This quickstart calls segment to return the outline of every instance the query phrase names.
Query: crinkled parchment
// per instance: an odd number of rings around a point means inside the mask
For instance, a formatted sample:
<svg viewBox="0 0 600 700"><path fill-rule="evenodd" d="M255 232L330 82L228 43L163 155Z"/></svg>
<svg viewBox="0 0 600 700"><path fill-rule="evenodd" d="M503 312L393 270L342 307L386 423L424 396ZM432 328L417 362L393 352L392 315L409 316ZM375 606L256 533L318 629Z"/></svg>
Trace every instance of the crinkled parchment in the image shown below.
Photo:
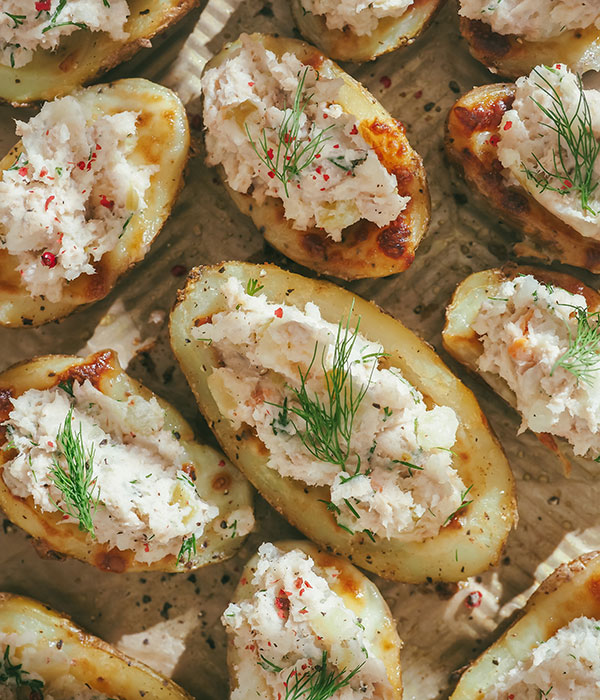
<svg viewBox="0 0 600 700"><path fill-rule="evenodd" d="M510 255L511 235L471 204L471 192L448 167L443 154L444 119L452 103L474 85L493 82L493 76L471 59L458 31L455 4L450 1L424 36L413 46L361 67L348 67L406 127L412 144L424 158L432 194L432 224L409 271L385 280L363 281L348 285L354 292L372 299L431 343L474 391L506 451L518 483L520 523L510 537L502 563L484 575L455 586L414 586L378 581L396 619L404 642L403 661L406 700L446 699L457 669L470 661L498 632L497 628L557 565L600 545L594 489L600 470L592 461L574 460L571 478L566 480L558 462L529 432L518 437L519 419L489 389L465 373L441 351L442 314L457 283L471 272L504 263ZM236 584L242 566L262 541L294 536L292 528L256 496L258 526L236 559L190 574L109 575L78 562L41 560L23 533L6 521L0 535L0 589L28 594L69 613L78 623L176 680L197 698L223 700L227 694L225 636L218 620ZM168 345L166 320L177 289L184 284L183 268L230 259L272 261L294 270L300 269L268 247L248 219L238 213L212 171L205 166L197 118L192 118L194 146L184 189L164 230L143 262L127 275L107 299L60 322L37 329L0 330L0 369L40 353L83 353L111 345L119 350L131 373L178 407L203 436L209 437ZM203 10L190 15L161 44L118 71L118 77L138 74L169 84L190 104L190 113L197 113L198 79L205 61L226 42L246 30L295 34L286 0L210 0ZM12 118L29 116L27 112L0 107L0 146L5 152L14 140ZM483 593L482 605L473 610L465 605L466 596L476 589ZM200 15L199 25L180 48Z"/></svg>

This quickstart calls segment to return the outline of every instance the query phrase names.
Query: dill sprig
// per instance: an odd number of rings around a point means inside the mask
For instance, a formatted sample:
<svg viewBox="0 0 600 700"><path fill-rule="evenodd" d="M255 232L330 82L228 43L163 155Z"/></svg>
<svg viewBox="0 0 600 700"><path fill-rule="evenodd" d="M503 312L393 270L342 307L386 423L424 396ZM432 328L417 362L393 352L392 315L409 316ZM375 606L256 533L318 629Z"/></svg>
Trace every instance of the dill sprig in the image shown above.
<svg viewBox="0 0 600 700"><path fill-rule="evenodd" d="M448 524L456 515L462 511L469 505L473 502L473 499L467 501L467 497L473 487L472 483L466 490L461 493L461 502L457 509L447 517L442 526L442 527Z"/></svg>
<svg viewBox="0 0 600 700"><path fill-rule="evenodd" d="M307 668L304 672L299 674L296 670L291 671L284 683L286 692L284 700L326 700L334 695L339 690L349 685L350 681L360 671L365 661L348 673L345 668L340 671L327 671L327 651L323 651L320 664ZM261 655L262 661L257 663L263 668L274 673L280 673L283 669Z"/></svg>
<svg viewBox="0 0 600 700"><path fill-rule="evenodd" d="M574 335L569 324L565 322L569 337L569 347L556 361L550 373L550 377L557 368L561 367L572 374L579 380L590 385L592 381L592 375L600 369L600 312L588 313L587 308L564 304L560 306L568 306L574 309L577 315L577 328Z"/></svg>
<svg viewBox="0 0 600 700"><path fill-rule="evenodd" d="M87 451L83 441L81 425L77 434L73 430L73 407L68 412L63 425L57 433L56 442L61 454L53 459L53 466L50 472L50 477L54 485L62 494L63 506L54 503L58 510L78 520L80 530L88 533L95 539L93 516L99 503L100 491L93 474L94 445L92 444ZM67 469L63 467L59 460L61 455L65 458Z"/></svg>
<svg viewBox="0 0 600 700"><path fill-rule="evenodd" d="M195 534L188 537L184 537L182 544L177 557L177 565L185 557L187 557L186 562L188 563L191 561L192 555L195 555L197 551L197 547Z"/></svg>
<svg viewBox="0 0 600 700"><path fill-rule="evenodd" d="M246 292L249 296L253 296L263 289L264 285L259 284L258 279L249 279L246 288Z"/></svg>
<svg viewBox="0 0 600 700"><path fill-rule="evenodd" d="M44 682L37 679L28 679L23 677L31 674L22 668L22 664L15 664L11 662L9 657L10 653L10 646L7 645L0 663L0 685L8 685L11 680L15 687L27 687L31 691L31 698L37 697L43 699L42 690L44 686Z"/></svg>
<svg viewBox="0 0 600 700"><path fill-rule="evenodd" d="M596 139L593 131L591 111L583 87L581 76L577 74L579 97L576 109L572 117L568 116L563 100L553 84L535 68L535 72L544 84L535 83L551 100L551 107L546 107L532 97L533 102L551 122L540 121L540 125L545 127L556 133L558 142L558 150L552 149L553 171L544 166L536 154L532 155L540 172L536 172L523 164L523 169L528 179L532 180L541 191L549 190L563 195L573 192L579 193L582 210L596 217L597 213L590 207L589 202L591 196L598 186L598 182L593 183L595 163L600 152L600 144ZM573 159L573 165L568 164L569 157Z"/></svg>
<svg viewBox="0 0 600 700"><path fill-rule="evenodd" d="M305 372L299 367L300 388L290 387L296 400L291 404L271 404L280 409L280 422L291 422L298 436L309 453L318 460L338 465L343 471L348 472L347 463L351 455L351 437L355 418L359 408L369 388L375 367L374 362L368 381L357 391L352 375L350 358L358 336L361 318L359 317L354 331L350 329L350 322L353 309L353 304L345 321L341 320L338 325L334 349L332 367L329 371L325 364L326 346L321 353L321 364L324 374L326 393L324 400L316 393L309 392L307 383L318 354L318 342L316 342L310 364ZM378 359L386 354L382 352L374 352L361 359ZM290 418L290 414L302 419L306 426L302 429ZM357 453L357 467L352 477L360 473L361 459Z"/></svg>
<svg viewBox="0 0 600 700"><path fill-rule="evenodd" d="M332 137L325 135L334 125L319 131L313 123L307 139L298 139L301 126L301 118L314 94L310 94L303 99L304 86L309 67L306 67L298 83L292 107L285 110L286 114L277 131L277 143L275 151L270 145L267 136L267 130L263 128L258 143L255 142L246 123L245 128L250 144L260 160L269 170L271 177L275 177L284 184L285 195L289 197L288 183L310 165L323 150L325 142Z"/></svg>
<svg viewBox="0 0 600 700"><path fill-rule="evenodd" d="M23 24L26 18L26 15L13 14L5 11L4 14L8 16L14 23L12 28L16 28Z"/></svg>

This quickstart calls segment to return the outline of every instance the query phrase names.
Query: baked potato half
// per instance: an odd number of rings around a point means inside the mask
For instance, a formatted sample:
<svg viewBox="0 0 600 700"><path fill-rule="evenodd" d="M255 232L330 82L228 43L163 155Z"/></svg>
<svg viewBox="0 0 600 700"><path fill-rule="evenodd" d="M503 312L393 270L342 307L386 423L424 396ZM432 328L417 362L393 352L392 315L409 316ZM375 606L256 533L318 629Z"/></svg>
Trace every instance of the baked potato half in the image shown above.
<svg viewBox="0 0 600 700"><path fill-rule="evenodd" d="M364 640L370 644L374 656L383 661L390 687L380 689L376 696L382 700L402 700L402 685L400 655L402 642L398 635L395 622L385 600L374 583L349 562L320 550L310 542L289 540L275 543L275 547L284 553L299 549L313 560L315 573L326 580L330 588L357 617L364 628ZM232 597L232 603L252 602L259 589L253 582L260 554L255 554L244 567L239 583ZM231 692L235 691L241 680L237 671L240 665L241 656L239 647L234 644L234 637L230 635L228 641L227 663L229 670ZM255 673L252 679L255 685L243 686L245 698L270 697L259 674ZM329 621L329 635L323 635L326 650L328 641L327 636L335 638L340 633L339 629L332 629ZM243 683L249 679L244 677Z"/></svg>
<svg viewBox="0 0 600 700"><path fill-rule="evenodd" d="M468 45L469 50L473 57L482 63L494 73L508 79L513 79L529 74L536 65L553 65L558 62L567 64L575 71L582 74L589 70L600 70L600 30L595 26L579 29L565 31L559 36L543 41L535 41L525 40L517 34L505 35L493 31L489 25L483 21L460 17L460 30Z"/></svg>
<svg viewBox="0 0 600 700"><path fill-rule="evenodd" d="M529 266L508 265L503 268L482 271L472 274L458 286L446 311L446 322L442 334L444 346L448 353L468 369L482 377L491 388L508 404L516 410L517 398L504 379L497 374L479 370L478 361L483 351L483 344L472 326L484 301L498 296L498 289L505 279L514 279L520 275L530 275L543 284L562 288L573 294L584 295L591 313L600 311L600 294L570 275L556 271ZM562 444L563 441L548 433L536 434L543 444L551 449L561 461L567 473L571 470L569 462L560 449L557 440Z"/></svg>
<svg viewBox="0 0 600 700"><path fill-rule="evenodd" d="M503 166L498 159L496 146L499 128L504 115L512 106L515 94L515 86L511 84L495 84L475 88L458 100L450 111L447 121L446 150L449 160L463 173L464 177L505 222L525 238L513 246L515 253L519 256L539 258L547 262L555 261L587 269L595 273L600 272L600 241L581 234L549 211L537 201L523 187L510 185L502 175Z"/></svg>
<svg viewBox="0 0 600 700"><path fill-rule="evenodd" d="M428 227L430 215L430 202L426 176L421 157L412 149L405 134L405 128L386 111L365 88L314 47L294 39L255 34L251 38L260 42L278 57L288 52L294 54L303 64L311 66L318 71L326 68L335 77L343 81L335 100L345 112L356 116L359 132L388 172L396 178L398 195L411 199L397 218L382 228L364 218L343 230L341 242L334 242L323 229L314 227L299 231L285 216L281 198L269 197L261 204L250 194L236 191L229 186L222 166L217 166L220 176L231 197L242 213L251 217L255 225L264 235L267 242L294 261L318 272L349 280L370 277L380 277L403 271L412 263L417 248ZM227 46L206 64L205 72L222 64L242 48L238 39Z"/></svg>
<svg viewBox="0 0 600 700"><path fill-rule="evenodd" d="M26 688L31 673L44 684L41 692L31 689L31 698L42 697L42 693L51 693L53 698L66 700L79 690L86 688L109 697L124 700L136 700L143 696L165 700L190 700L191 696L172 681L160 675L142 663L128 657L102 640L87 633L71 621L68 617L33 599L9 593L0 593L0 647L12 664L21 664L22 685Z"/></svg>
<svg viewBox="0 0 600 700"><path fill-rule="evenodd" d="M583 616L596 620L600 619L600 598L597 585L600 580L600 552L595 551L583 555L569 563L559 566L540 586L531 597L524 609L519 612L516 620L493 645L471 664L463 674L450 700L480 700L493 689L499 678L515 667L521 661L526 661L538 645L549 640L558 630L577 618ZM548 692L545 687L542 692Z"/></svg>
<svg viewBox="0 0 600 700"><path fill-rule="evenodd" d="M13 494L2 477L4 466L17 455L17 449L11 449L5 425L0 427L0 506L10 520L31 535L40 556L71 557L90 563L102 570L120 573L144 570L182 571L196 568L226 559L234 555L244 541L243 532L233 525L236 518L248 516L252 522L252 496L249 484L218 450L195 441L192 429L175 408L126 374L120 366L116 354L109 349L84 358L61 355L44 356L20 363L0 374L0 423L6 421L13 407L10 399L18 397L30 389L44 390L61 384L67 386L87 380L102 393L121 402L137 396L147 399L155 398L164 413L164 429L173 433L185 452L187 471L200 497L218 508L218 516L206 525L202 538L190 552L180 558L170 554L148 564L136 559L134 551L111 547L109 543L101 543L79 528L77 522L65 522L63 512L43 510L35 504L31 495L23 498Z"/></svg>
<svg viewBox="0 0 600 700"><path fill-rule="evenodd" d="M342 30L328 28L324 16L305 11L301 0L292 0L291 7L294 20L303 37L323 50L325 54L334 60L361 63L373 60L379 56L413 43L426 28L443 5L445 0L416 0L400 17L388 17L380 19L375 30L371 34L357 35L351 28L346 27Z"/></svg>
<svg viewBox="0 0 600 700"><path fill-rule="evenodd" d="M448 369L430 347L400 323L370 303L335 285L289 273L271 265L258 266L244 263L230 262L193 271L172 312L170 322L172 347L195 395L199 406L226 453L268 501L307 537L328 550L348 557L356 564L389 579L419 583L428 579L455 581L485 570L497 560L516 516L513 478L504 454L472 394ZM364 532L351 534L336 525L336 519L328 507L329 487L309 486L302 481L284 476L267 466L269 451L249 428L234 430L230 421L221 414L207 382L218 361L215 351L208 343L195 339L192 329L223 309L226 303L221 287L229 277L237 278L245 289L252 279L259 280L268 301L291 304L303 308L308 301L318 301L323 319L336 324L351 312L351 324L360 317L361 333L370 340L382 343L389 366L399 368L407 381L421 392L427 405L447 405L456 411L459 424L454 451L456 455L454 465L465 484L473 484L469 496L474 500L433 537L419 542L401 542L397 539L370 539Z"/></svg>
<svg viewBox="0 0 600 700"><path fill-rule="evenodd" d="M64 317L79 307L104 298L112 289L121 275L143 258L169 215L177 195L183 185L183 173L189 151L189 131L185 109L177 96L167 88L143 79L124 79L111 84L94 86L80 91L75 96L93 121L97 117L130 110L137 113L137 144L127 159L138 165L158 166L158 170L150 177L150 184L145 194L146 207L133 214L115 247L104 254L94 265L95 274L82 274L63 288L60 301L51 302L41 296L33 297L25 287L17 270L17 258L10 255L6 249L0 249L0 324L9 327L35 326ZM0 172L13 167L23 149L20 141L0 162Z"/></svg>
<svg viewBox="0 0 600 700"><path fill-rule="evenodd" d="M19 68L0 65L0 99L11 103L15 106L23 106L36 101L47 101L72 92L80 86L94 81L98 76L134 55L139 49L149 46L152 38L175 23L197 4L196 0L128 0L130 15L123 29L129 35L125 39L115 40L108 33L79 30L63 38L56 52L38 49L29 63Z"/></svg>

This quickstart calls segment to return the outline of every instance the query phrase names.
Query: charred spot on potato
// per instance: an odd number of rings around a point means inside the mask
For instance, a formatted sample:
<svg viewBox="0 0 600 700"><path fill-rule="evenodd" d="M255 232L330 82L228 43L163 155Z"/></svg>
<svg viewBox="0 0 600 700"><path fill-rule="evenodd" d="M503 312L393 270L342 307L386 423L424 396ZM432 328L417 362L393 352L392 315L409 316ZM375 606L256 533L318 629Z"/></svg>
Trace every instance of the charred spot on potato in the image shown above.
<svg viewBox="0 0 600 700"><path fill-rule="evenodd" d="M311 257L327 260L327 254L326 245L323 237L315 233L302 234L302 241L305 248Z"/></svg>
<svg viewBox="0 0 600 700"><path fill-rule="evenodd" d="M511 50L511 42L509 38L494 32L489 24L479 20L461 19L461 28L465 36L474 48L483 54L485 59L491 62L506 55Z"/></svg>
<svg viewBox="0 0 600 700"><path fill-rule="evenodd" d="M0 388L0 422L3 422L7 420L9 415L13 408L11 400L14 394L10 388ZM2 427L3 432L2 434L3 436L6 428Z"/></svg>
<svg viewBox="0 0 600 700"><path fill-rule="evenodd" d="M466 107L459 104L453 108L452 113L465 128L466 133L498 128L505 113L511 108L514 101L514 94L510 94L499 98L497 95L492 96L487 102L471 107Z"/></svg>
<svg viewBox="0 0 600 700"><path fill-rule="evenodd" d="M212 482L212 486L213 490L217 491L221 491L226 492L231 486L232 480L230 475L226 474L221 474L214 478Z"/></svg>
<svg viewBox="0 0 600 700"><path fill-rule="evenodd" d="M92 356L92 361L73 365L63 372L58 375L56 383L67 382L71 380L81 384L87 379L97 388L104 374L115 370L115 356L112 350L107 350L99 352Z"/></svg>
<svg viewBox="0 0 600 700"><path fill-rule="evenodd" d="M407 266L414 260L414 253L410 241L411 232L409 228L402 219L398 219L390 225L382 229L377 236L377 244L380 250L387 256L394 259L406 258Z"/></svg>
<svg viewBox="0 0 600 700"><path fill-rule="evenodd" d="M104 571L118 573L123 573L128 567L132 558L131 554L128 554L113 547L111 550L97 554L95 558L95 565L100 569Z"/></svg>

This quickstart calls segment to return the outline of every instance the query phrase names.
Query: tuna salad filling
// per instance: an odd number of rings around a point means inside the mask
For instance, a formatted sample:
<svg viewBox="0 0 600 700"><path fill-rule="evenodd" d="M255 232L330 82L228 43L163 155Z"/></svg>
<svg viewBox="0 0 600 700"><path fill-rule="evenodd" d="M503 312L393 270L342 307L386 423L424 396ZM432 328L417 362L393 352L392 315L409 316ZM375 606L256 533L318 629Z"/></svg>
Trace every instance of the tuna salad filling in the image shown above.
<svg viewBox="0 0 600 700"><path fill-rule="evenodd" d="M127 158L136 147L136 112L122 112L90 119L89 109L74 97L68 96L44 105L39 114L26 123L17 121L17 134L21 136L23 148L11 167L3 171L0 183L0 246L15 258L15 266L31 296L42 296L52 302L60 301L67 285L81 275L95 275L94 264L107 252L116 247L134 213L145 208L144 197L157 166L136 165Z"/></svg>
<svg viewBox="0 0 600 700"><path fill-rule="evenodd" d="M505 113L499 130L498 157L504 168L507 181L525 188L543 207L584 236L600 239L600 161L598 157L600 150L600 92L596 90L584 90L579 76L573 73L562 63L552 67L538 66L529 76L517 79L513 108Z"/></svg>
<svg viewBox="0 0 600 700"><path fill-rule="evenodd" d="M35 49L56 50L62 37L70 35L78 29L86 29L90 31L104 31L113 39L125 39L128 35L123 28L129 14L127 0L79 0L3 0L0 15L0 63L17 69L31 62Z"/></svg>
<svg viewBox="0 0 600 700"><path fill-rule="evenodd" d="M483 344L483 352L479 359L479 370L499 375L516 395L517 407L522 416L521 432L528 428L537 433L549 433L569 440L577 456L589 452L600 453L600 355L598 345L600 334L598 314L590 312L584 297L550 285L539 283L531 274L504 281L483 304L472 326Z"/></svg>
<svg viewBox="0 0 600 700"><path fill-rule="evenodd" d="M409 7L413 5L414 0L377 0L373 1L365 0L301 0L303 9L316 15L323 15L328 28L334 30L343 30L347 27L358 36L369 34L376 30L379 22L383 18L394 18L402 16Z"/></svg>
<svg viewBox="0 0 600 700"><path fill-rule="evenodd" d="M349 683L329 697L338 700L357 700L384 697L389 684L383 661L376 656L361 620L332 589L339 574L334 566L316 573L313 559L298 548L285 553L271 544L263 544L259 549L258 563L250 584L255 591L251 599L229 604L222 618L237 653L235 669L236 688L232 691L231 700L241 700L248 697L248 688L260 688L260 696L272 700L286 697L286 687L318 675L324 661L329 669Z"/></svg>
<svg viewBox="0 0 600 700"><path fill-rule="evenodd" d="M343 229L364 218L381 227L396 220L411 198L399 196L396 178L381 164L376 153L363 138L357 120L336 102L343 80L334 77L326 63L318 71L302 63L290 52L279 58L251 36L242 35L240 48L235 55L207 72L202 79L208 164L223 166L229 187L238 192L249 193L261 204L269 197L281 199L287 219L291 220L296 229L321 228L335 241L341 241Z"/></svg>
<svg viewBox="0 0 600 700"><path fill-rule="evenodd" d="M558 36L569 30L586 28L593 25L600 26L600 8L594 0L460 0L460 14L472 20L479 20L489 24L494 32L506 35L514 34L531 41L541 41Z"/></svg>
<svg viewBox="0 0 600 700"><path fill-rule="evenodd" d="M511 698L522 700L538 700L542 698L550 700L596 700L600 695L600 625L598 620L583 617L579 617L560 629L548 640L536 646L527 660L521 661L500 679L493 690L486 693L482 700L504 700Z"/></svg>
<svg viewBox="0 0 600 700"><path fill-rule="evenodd" d="M218 508L201 499L194 485L195 471L177 437L164 428L165 413L153 396L149 401L135 394L119 400L100 392L87 380L81 384L74 382L43 390L31 389L11 400L13 408L3 425L8 439L4 449L16 450L17 454L3 465L2 478L10 491L20 498L31 497L36 507L45 512L61 512L64 523L75 523L100 543L123 550L133 550L137 561L151 563L169 555L191 558L191 546L218 515Z"/></svg>
<svg viewBox="0 0 600 700"><path fill-rule="evenodd" d="M250 426L269 451L268 467L289 478L331 489L327 506L343 530L364 532L370 537L394 538L416 542L435 535L466 504L470 485L465 485L452 465L458 421L454 410L445 406L428 407L421 394L393 367L389 367L382 346L365 338L344 319L337 325L324 321L317 306L309 301L303 310L291 305L270 303L260 291L258 280L250 280L245 291L239 281L231 277L222 288L227 309L192 330L197 339L210 343L220 359L207 384L220 410L236 429L243 425Z"/></svg>

